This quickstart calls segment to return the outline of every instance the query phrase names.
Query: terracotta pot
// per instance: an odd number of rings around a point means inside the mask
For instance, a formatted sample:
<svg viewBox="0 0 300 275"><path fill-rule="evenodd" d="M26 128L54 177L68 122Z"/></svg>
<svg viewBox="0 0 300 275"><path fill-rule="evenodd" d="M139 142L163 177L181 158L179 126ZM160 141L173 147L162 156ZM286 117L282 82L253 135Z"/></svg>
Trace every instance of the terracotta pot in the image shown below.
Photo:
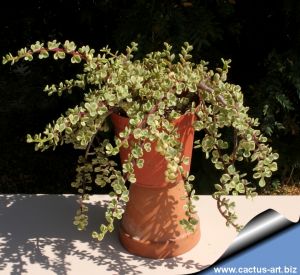
<svg viewBox="0 0 300 275"><path fill-rule="evenodd" d="M186 232L179 223L181 219L186 218L185 211L182 207L186 204L186 200L182 198L186 192L180 176L177 179L177 183L167 183L165 180L166 160L159 153L155 151L155 143L153 143L151 152L144 152L144 167L141 169L135 167L135 172L137 180L136 184L131 184L129 198L120 226L120 241L127 250L133 254L140 256L151 258L167 258L176 256L185 253L196 245L200 238L199 222L194 233ZM195 118L193 114L187 114L174 121L180 135L180 140L183 145L183 155L187 156L191 158L193 145L194 131L192 124ZM128 124L128 119L117 115L113 113L112 120L115 130L117 136ZM120 153L121 162L127 159L128 153L128 149L123 149ZM191 165L185 165L184 170L189 171ZM130 137L129 141L134 141L134 137Z"/></svg>

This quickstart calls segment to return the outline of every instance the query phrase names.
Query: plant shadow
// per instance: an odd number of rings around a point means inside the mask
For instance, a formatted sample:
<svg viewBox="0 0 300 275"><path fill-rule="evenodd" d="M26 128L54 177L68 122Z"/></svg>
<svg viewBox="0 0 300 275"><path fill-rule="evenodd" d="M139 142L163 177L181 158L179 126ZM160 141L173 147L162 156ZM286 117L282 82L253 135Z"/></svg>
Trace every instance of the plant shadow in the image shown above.
<svg viewBox="0 0 300 275"><path fill-rule="evenodd" d="M200 271L206 268L193 260L187 260L182 257L176 257L168 259L156 260L131 255L119 243L117 230L107 235L103 241L99 242L92 239L90 232L97 229L100 223L104 221L105 206L109 202L102 199L101 203L91 203L89 207L90 222L86 232L78 232L71 222L78 206L76 201L78 197L74 195L0 195L0 273L11 266L11 274L30 274L30 264L37 264L42 268L53 272L58 275L75 274L73 268L71 259L77 258L81 264L88 262L102 270L106 270L104 274L143 274L141 267L155 272L156 268L163 267L170 270L178 268L194 271L195 269Z"/></svg>

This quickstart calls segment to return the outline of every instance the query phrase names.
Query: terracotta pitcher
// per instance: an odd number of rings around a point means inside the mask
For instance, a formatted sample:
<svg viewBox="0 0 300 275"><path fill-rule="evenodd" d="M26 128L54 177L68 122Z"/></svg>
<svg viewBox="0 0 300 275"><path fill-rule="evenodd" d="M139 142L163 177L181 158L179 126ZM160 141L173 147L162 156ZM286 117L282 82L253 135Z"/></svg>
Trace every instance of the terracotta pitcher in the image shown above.
<svg viewBox="0 0 300 275"><path fill-rule="evenodd" d="M126 206L125 212L121 221L119 238L122 244L129 252L136 255L151 258L167 258L176 256L185 253L196 245L200 238L199 222L193 233L186 232L179 223L181 219L186 218L185 211L182 207L186 204L186 200L182 198L186 193L183 182L179 176L176 183L169 183L165 181L165 173L167 163L163 156L155 150L155 144L152 144L152 148L151 152L144 152L144 165L142 169L134 168L137 181L130 186L129 201ZM183 155L191 158L193 146L194 134L194 130L192 124L195 118L193 114L186 114L173 122L178 129L180 136L180 141L183 146ZM117 115L113 113L112 120L117 136L128 124L128 119ZM128 149L123 148L120 152L121 163L128 158ZM185 171L189 171L191 165L184 165ZM134 140L134 136L130 136L129 141Z"/></svg>

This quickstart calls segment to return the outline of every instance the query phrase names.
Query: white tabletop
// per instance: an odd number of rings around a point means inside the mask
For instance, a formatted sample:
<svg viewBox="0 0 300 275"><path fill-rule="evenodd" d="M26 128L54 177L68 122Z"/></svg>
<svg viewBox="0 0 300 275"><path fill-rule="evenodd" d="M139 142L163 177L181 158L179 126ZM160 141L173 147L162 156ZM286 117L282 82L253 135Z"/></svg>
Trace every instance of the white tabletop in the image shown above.
<svg viewBox="0 0 300 275"><path fill-rule="evenodd" d="M109 198L107 195L92 195L90 203L90 222L86 232L78 232L72 223L74 214L77 209L76 195L19 195L0 195L0 274L61 275L100 275L110 274L123 275L136 274L140 275L149 274L189 274L207 268L221 256L237 236L237 232L232 228L226 226L216 207L216 201L209 196L201 196L197 204L200 219L201 239L197 246L190 251L178 257L162 260L154 260L131 255L121 246L118 240L117 230L111 234L107 235L103 241L99 242L92 239L90 234L104 219L105 205ZM300 196L259 196L252 200L239 195L239 197L231 197L236 203L240 223L245 224L258 214L268 209L274 209L292 222L298 222L300 210Z"/></svg>

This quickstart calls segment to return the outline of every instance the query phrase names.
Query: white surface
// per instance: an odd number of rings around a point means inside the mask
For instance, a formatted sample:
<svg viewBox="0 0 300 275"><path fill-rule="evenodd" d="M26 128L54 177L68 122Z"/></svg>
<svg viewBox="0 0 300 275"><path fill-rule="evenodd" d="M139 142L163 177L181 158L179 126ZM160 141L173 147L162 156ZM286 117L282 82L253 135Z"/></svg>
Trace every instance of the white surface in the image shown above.
<svg viewBox="0 0 300 275"><path fill-rule="evenodd" d="M183 255L174 258L162 260L154 260L130 255L119 243L116 231L109 235L101 242L94 241L90 236L90 232L98 226L104 218L103 216L108 196L104 195L97 195L91 196L90 216L90 223L86 232L78 232L72 224L74 214L77 209L76 195L0 195L0 274L61 275L99 275L114 274L118 275L145 274L189 274L205 268L211 265L220 257L233 241L237 234L234 229L226 227L223 219L216 208L216 202L209 196L200 196L200 200L197 204L200 219L201 239L196 247ZM270 208L277 211L293 222L298 222L300 210L300 196L260 196L252 200L241 197L231 197L236 202L240 223L245 224L258 214Z"/></svg>

